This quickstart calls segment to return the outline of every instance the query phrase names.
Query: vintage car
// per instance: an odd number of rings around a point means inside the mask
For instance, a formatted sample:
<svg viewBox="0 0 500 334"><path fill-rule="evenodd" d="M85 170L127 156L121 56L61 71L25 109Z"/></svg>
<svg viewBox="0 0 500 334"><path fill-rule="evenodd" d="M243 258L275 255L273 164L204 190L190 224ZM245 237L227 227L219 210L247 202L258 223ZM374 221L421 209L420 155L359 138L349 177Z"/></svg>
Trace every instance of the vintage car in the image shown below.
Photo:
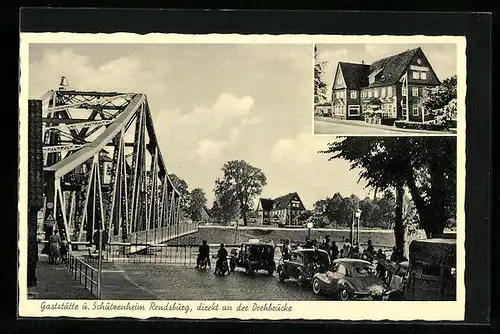
<svg viewBox="0 0 500 334"><path fill-rule="evenodd" d="M275 268L274 253L275 247L273 244L250 239L249 241L242 244L236 258L236 266L244 268L248 274L252 274L259 270L263 270L267 271L269 275L273 275Z"/></svg>
<svg viewBox="0 0 500 334"><path fill-rule="evenodd" d="M354 299L362 299L381 300L388 295L389 289L385 283L381 279L376 276L375 269L371 263L367 261L359 259L341 258L333 261L330 269L322 273L316 273L313 278L312 285L313 292L316 294L327 293L331 293L338 296L343 301Z"/></svg>
<svg viewBox="0 0 500 334"><path fill-rule="evenodd" d="M330 265L330 258L327 252L321 249L297 248L291 252L289 258L285 259L281 258L277 270L279 282L282 282L286 279L295 279L299 285L304 285L309 284L316 273L326 271Z"/></svg>

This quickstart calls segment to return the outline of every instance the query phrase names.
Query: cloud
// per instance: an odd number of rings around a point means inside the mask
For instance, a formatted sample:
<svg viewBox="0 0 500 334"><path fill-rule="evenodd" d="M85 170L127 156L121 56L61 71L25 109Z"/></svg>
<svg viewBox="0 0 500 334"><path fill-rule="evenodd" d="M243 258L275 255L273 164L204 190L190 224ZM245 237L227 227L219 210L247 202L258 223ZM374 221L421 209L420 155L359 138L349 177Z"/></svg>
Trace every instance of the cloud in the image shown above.
<svg viewBox="0 0 500 334"><path fill-rule="evenodd" d="M317 151L325 148L325 139L321 137L315 137L308 133L302 133L293 138L289 138L281 139L275 143L271 151L271 160L277 162L282 162L287 163L287 162L304 164L305 163L310 163L317 160Z"/></svg>
<svg viewBox="0 0 500 334"><path fill-rule="evenodd" d="M133 55L119 58L97 65L92 64L89 57L76 54L70 47L57 52L50 49L45 50L40 60L30 64L30 84L29 93L30 97L37 98L44 94L48 89L57 87L61 76L67 76L70 88L83 90L138 92L148 92L148 96L155 97L160 95L166 90L166 86L162 83L161 77L169 71L169 65L165 63L152 63L144 62L138 57Z"/></svg>
<svg viewBox="0 0 500 334"><path fill-rule="evenodd" d="M216 158L220 158L223 149L228 143L221 141L215 141L208 139L203 139L197 143L197 147L195 151L199 158L200 158L204 161L208 161Z"/></svg>

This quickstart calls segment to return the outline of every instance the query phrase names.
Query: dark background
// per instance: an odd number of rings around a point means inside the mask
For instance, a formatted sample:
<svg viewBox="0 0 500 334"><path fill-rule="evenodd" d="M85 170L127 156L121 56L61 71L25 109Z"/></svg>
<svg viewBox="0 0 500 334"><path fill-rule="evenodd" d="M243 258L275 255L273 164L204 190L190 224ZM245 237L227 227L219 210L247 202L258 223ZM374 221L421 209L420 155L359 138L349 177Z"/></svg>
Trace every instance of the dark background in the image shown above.
<svg viewBox="0 0 500 334"><path fill-rule="evenodd" d="M81 32L94 33L131 32L143 34L153 32L197 34L209 33L272 34L308 34L433 35L465 35L467 39L467 129L466 152L467 157L466 218L466 321L472 325L462 328L470 334L487 328L477 325L491 323L490 300L491 272L490 232L491 208L492 160L490 138L492 133L491 90L492 56L491 52L492 16L487 14L461 13L419 13L299 11L255 11L181 10L62 9L25 8L19 12L21 32ZM89 320L71 324L58 320L9 322L1 320L0 329L19 331L90 331ZM14 190L17 186L17 148L12 147L14 152L10 155L14 174L3 183L5 192L14 195L10 204L15 208L12 219L6 219L7 227L5 249L17 249L17 212L17 197ZM260 322L238 326L238 330L246 328L253 332L264 330L299 330L332 331L332 322L317 322L314 326L309 324L292 324L279 322L264 329ZM188 329L200 331L202 323L165 321L161 323L134 322L125 326L129 330L183 330ZM16 317L17 281L14 276L9 286L3 285L2 303L10 302L10 312L2 312L2 318L7 317L11 320ZM457 331L456 326L443 327L439 325L421 327L417 330ZM12 11L3 11L0 15L3 29L6 21L13 29ZM13 252L12 260L4 270L13 274L17 272L17 254ZM13 58L12 65L5 67L18 79L18 52ZM234 330L227 321L217 321L217 331ZM389 328L397 332L418 329L408 326L394 325ZM11 97L15 97L14 108L8 109L11 117L16 109L18 86L11 91ZM19 49L18 36L10 39L4 37L4 43L11 40L13 49ZM343 332L348 331L351 326L336 322L335 327ZM364 330L378 327L366 322L355 327ZM113 322L102 320L100 328L108 331ZM11 129L17 129L17 118L13 118ZM472 8L472 4L461 3L463 9ZM414 9L422 8L425 2L419 1ZM17 141L17 134L13 135L11 141ZM90 2L86 6L98 5ZM270 8L276 2L270 1Z"/></svg>

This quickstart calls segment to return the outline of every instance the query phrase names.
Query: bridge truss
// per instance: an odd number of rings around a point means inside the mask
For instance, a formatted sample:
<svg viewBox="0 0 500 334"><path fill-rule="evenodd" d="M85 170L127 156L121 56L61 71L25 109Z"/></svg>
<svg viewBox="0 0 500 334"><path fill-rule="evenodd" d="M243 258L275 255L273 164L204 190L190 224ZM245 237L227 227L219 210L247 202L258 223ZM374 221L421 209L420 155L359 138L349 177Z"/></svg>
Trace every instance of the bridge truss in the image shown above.
<svg viewBox="0 0 500 334"><path fill-rule="evenodd" d="M158 143L146 95L138 93L80 91L60 89L48 91L41 99L42 103L44 178L44 199L43 214L45 235L47 239L56 227L62 237L72 241L89 242L98 229L106 229L112 241L126 242L142 231L172 227L179 224L180 195L169 177Z"/></svg>

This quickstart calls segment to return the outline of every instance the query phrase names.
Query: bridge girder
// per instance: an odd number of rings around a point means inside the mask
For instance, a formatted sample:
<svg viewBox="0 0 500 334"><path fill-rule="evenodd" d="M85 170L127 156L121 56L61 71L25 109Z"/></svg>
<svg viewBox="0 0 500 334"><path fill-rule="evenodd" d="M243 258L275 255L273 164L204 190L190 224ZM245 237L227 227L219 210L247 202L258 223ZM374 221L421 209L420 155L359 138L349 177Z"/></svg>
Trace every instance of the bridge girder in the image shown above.
<svg viewBox="0 0 500 334"><path fill-rule="evenodd" d="M101 228L107 231L112 238L121 241L129 240L132 234L151 229L173 226L179 223L180 198L179 192L169 177L156 136L146 95L138 93L92 92L54 90L47 93L44 97L48 102L43 113L44 131L44 148L45 200L43 216L46 223L46 239L55 227L61 232L61 236L76 241L91 241L95 231ZM84 114L84 117L73 117L75 113ZM128 156L132 156L132 164L127 161ZM55 226L49 223L55 219Z"/></svg>

